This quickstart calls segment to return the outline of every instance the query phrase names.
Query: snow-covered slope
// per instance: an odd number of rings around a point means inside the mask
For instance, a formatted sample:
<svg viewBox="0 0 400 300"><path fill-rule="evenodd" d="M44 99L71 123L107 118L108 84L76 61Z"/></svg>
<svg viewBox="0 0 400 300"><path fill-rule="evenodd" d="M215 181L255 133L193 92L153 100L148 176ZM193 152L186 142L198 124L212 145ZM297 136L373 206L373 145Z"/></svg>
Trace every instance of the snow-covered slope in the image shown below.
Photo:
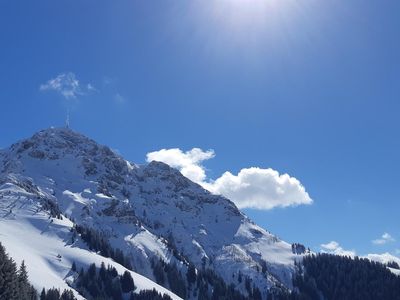
<svg viewBox="0 0 400 300"><path fill-rule="evenodd" d="M128 269L110 259L88 250L87 246L81 241L72 242L72 236L71 229L73 224L68 218L59 219L50 217L48 213L42 210L42 206L36 199L35 195L12 183L3 183L0 187L1 192L0 197L0 240L19 265L25 259L31 283L40 291L44 287L49 288L70 289L69 283L72 283L71 265L74 261L78 268L87 268L92 262L99 266L102 262L115 267L120 274ZM156 288L159 292L168 294L174 299L180 299L179 297L140 274L130 271L132 276L139 291ZM78 299L83 298L76 292Z"/></svg>
<svg viewBox="0 0 400 300"><path fill-rule="evenodd" d="M73 223L67 219L59 220L49 217L48 210L55 207L78 224L95 228L103 233L114 247L122 249L131 260L135 270L149 279L134 275L140 289L156 285L148 280L154 278L150 262L151 258L159 258L168 263L174 263L185 273L187 262L193 263L199 269L203 267L212 269L228 283L233 283L245 294L244 282L238 282L239 273L252 279L252 283L260 289L265 297L269 287L282 284L290 289L295 259L301 259L301 255L293 254L291 246L252 222L249 218L239 211L233 203L226 198L212 194L183 176L180 172L163 163L155 162L141 166L130 163L109 149L80 134L64 128L49 128L0 152L0 240L17 260L25 259L32 279L36 286L63 287L72 261L82 264L104 261L115 263L87 250L85 244L79 240L71 244L70 229ZM121 266L117 266L120 271L125 269Z"/></svg>

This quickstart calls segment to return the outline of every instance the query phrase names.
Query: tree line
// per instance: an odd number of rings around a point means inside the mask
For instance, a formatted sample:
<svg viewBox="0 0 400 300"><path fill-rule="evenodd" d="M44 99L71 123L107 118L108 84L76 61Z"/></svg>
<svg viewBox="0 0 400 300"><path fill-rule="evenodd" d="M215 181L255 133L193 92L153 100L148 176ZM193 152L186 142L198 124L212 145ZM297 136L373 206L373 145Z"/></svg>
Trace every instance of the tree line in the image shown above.
<svg viewBox="0 0 400 300"><path fill-rule="evenodd" d="M320 253L320 254L304 256L302 262L296 264L296 272L293 282L295 288L292 292L282 289L277 289L274 293L270 293L269 299L274 300L310 300L319 299L334 300L338 299L345 300L396 300L400 299L400 276L395 275L388 269L386 265L363 258L342 256Z"/></svg>
<svg viewBox="0 0 400 300"><path fill-rule="evenodd" d="M78 274L74 282L74 285L79 293L86 298L90 300L94 299L99 300L99 299L106 300L120 300L124 299L135 300L172 300L171 297L166 294L162 294L154 289L152 290L142 290L138 293L135 293L136 287L130 272L126 271L121 275L119 275L116 269L109 265L106 267L103 261L98 269L95 264L91 264L87 270L81 269ZM77 272L75 262L72 266L71 270L75 273Z"/></svg>
<svg viewBox="0 0 400 300"><path fill-rule="evenodd" d="M6 253L5 247L0 243L0 300L38 300L38 292L32 285L29 280L25 263L23 260L18 269L16 262ZM74 293L70 290L65 290L61 292L57 289L53 288L48 290L43 289L40 295L40 300L75 300Z"/></svg>
<svg viewBox="0 0 400 300"><path fill-rule="evenodd" d="M114 249L111 245L107 238L100 232L92 228L87 227L76 224L71 230L73 233L73 243L78 233L82 239L88 246L90 250L97 252L101 255L105 257L111 258L118 263L130 270L133 270L132 264L130 259L124 255L123 251L118 248Z"/></svg>
<svg viewBox="0 0 400 300"><path fill-rule="evenodd" d="M74 282L74 286L81 295L88 299L106 299L123 300L123 294L131 294L136 288L135 284L130 272L126 271L121 275L119 275L116 269L109 265L106 267L103 261L98 270L94 263L90 265L87 270L81 268ZM76 266L74 262L70 271L76 272Z"/></svg>
<svg viewBox="0 0 400 300"><path fill-rule="evenodd" d="M235 284L228 284L218 275L212 269L196 269L193 264L189 264L185 274L174 264L169 264L160 259L159 260L153 259L151 262L155 279L157 283L169 289L180 297L184 299L192 297L202 300L247 300L245 299L261 300L262 296L260 291L252 282L248 276L243 277L239 271L238 284L244 282L248 297L246 297L237 290Z"/></svg>

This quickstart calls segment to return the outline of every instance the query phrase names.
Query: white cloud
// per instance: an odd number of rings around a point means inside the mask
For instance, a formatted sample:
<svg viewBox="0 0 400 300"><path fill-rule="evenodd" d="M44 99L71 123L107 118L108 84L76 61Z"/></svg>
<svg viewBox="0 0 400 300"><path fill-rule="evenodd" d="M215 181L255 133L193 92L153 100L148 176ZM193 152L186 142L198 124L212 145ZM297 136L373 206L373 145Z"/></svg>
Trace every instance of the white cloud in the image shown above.
<svg viewBox="0 0 400 300"><path fill-rule="evenodd" d="M210 190L215 193L221 194L233 200L239 208L270 209L277 207L282 207L295 206L303 204L311 204L312 200L299 180L286 174L280 174L271 168L263 169L256 167L241 169L238 174L234 176L231 172L226 172L211 184Z"/></svg>
<svg viewBox="0 0 400 300"><path fill-rule="evenodd" d="M346 250L341 247L338 242L334 241L332 241L326 244L321 244L321 252L326 253L337 255L353 257L357 254L356 253L354 250Z"/></svg>
<svg viewBox="0 0 400 300"><path fill-rule="evenodd" d="M385 233L382 234L381 238L380 238L373 240L372 241L373 244L378 245L383 245L390 242L394 242L395 240L390 234L385 232Z"/></svg>
<svg viewBox="0 0 400 300"><path fill-rule="evenodd" d="M321 244L321 247L325 250L329 251L333 251L339 248L339 244L335 241L332 241L326 244Z"/></svg>
<svg viewBox="0 0 400 300"><path fill-rule="evenodd" d="M84 95L90 92L97 91L93 85L89 83L85 85L81 84L74 73L70 72L68 73L61 73L56 77L49 80L44 84L41 85L40 88L41 91L55 91L61 94L64 98L69 99L73 99L78 97L76 96Z"/></svg>
<svg viewBox="0 0 400 300"><path fill-rule="evenodd" d="M299 180L286 174L280 174L276 171L272 169L263 169L255 167L242 169L236 176L230 172L226 172L214 181L208 180L202 162L212 158L216 155L213 150L204 151L198 148L185 152L176 148L174 149L164 149L146 154L148 163L153 160L161 161L179 169L183 175L214 193L223 195L231 200L240 208L250 208L267 210L277 207L282 207L295 206L305 204L312 204L312 200Z"/></svg>
<svg viewBox="0 0 400 300"><path fill-rule="evenodd" d="M171 166L180 170L182 174L190 179L195 182L201 184L206 178L205 170L201 163L205 160L207 160L216 156L213 150L204 151L198 148L193 148L192 150L184 152L177 148L173 149L162 149L158 151L152 152L147 154L147 161L150 162L154 160L163 162Z"/></svg>

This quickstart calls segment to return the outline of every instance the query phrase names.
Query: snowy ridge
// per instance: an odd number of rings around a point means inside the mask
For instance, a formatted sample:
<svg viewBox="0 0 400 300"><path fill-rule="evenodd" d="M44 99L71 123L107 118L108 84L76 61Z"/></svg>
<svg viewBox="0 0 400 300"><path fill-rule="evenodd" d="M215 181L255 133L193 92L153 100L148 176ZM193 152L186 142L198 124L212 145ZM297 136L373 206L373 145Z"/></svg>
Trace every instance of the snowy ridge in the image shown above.
<svg viewBox="0 0 400 300"><path fill-rule="evenodd" d="M198 268L206 267L214 270L228 283L233 283L246 295L244 283L238 283L238 273L249 276L265 297L270 286L281 285L291 289L295 260L301 259L302 255L293 254L291 246L255 224L236 208L234 204L226 198L212 194L183 176L180 172L163 163L155 162L140 166L130 163L109 149L80 134L64 128L51 128L40 132L29 139L23 140L0 152L0 240L11 253L17 253L16 260L26 259L32 281L39 287L66 287L67 273L74 259L77 264L87 265L93 262L98 264L102 261L112 264L121 272L126 269L111 260L89 251L81 240L70 245L69 229L74 225L69 219L58 220L49 217L48 209L53 205L77 224L95 228L103 233L114 247L122 249L131 260L136 271L148 278L132 273L139 288L157 287L161 292L166 290L155 284L150 262L151 258L160 258L166 262L175 264L185 273L187 268L186 263L191 262ZM40 263L52 279L41 279L34 266ZM62 256L61 262L53 257L58 254ZM176 252L182 254L178 258Z"/></svg>

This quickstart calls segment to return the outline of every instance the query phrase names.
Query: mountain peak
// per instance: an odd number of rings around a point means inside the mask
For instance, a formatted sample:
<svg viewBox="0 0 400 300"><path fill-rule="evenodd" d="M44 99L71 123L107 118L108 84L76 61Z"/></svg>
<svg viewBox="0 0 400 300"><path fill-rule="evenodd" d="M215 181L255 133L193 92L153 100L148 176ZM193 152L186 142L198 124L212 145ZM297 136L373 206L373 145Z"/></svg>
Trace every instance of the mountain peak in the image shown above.
<svg viewBox="0 0 400 300"><path fill-rule="evenodd" d="M84 171L86 175L94 175L105 170L112 173L127 174L134 166L130 164L119 155L112 151L109 147L101 145L82 134L74 131L68 128L57 128L52 127L39 131L29 138L20 141L12 145L3 152L3 172L15 172L18 170L27 170L35 165L35 169L50 168L41 163L41 161L55 162L55 166L65 166L65 170L67 169L71 171L72 164Z"/></svg>
<svg viewBox="0 0 400 300"><path fill-rule="evenodd" d="M63 127L55 128L57 127L51 127L40 131L34 134L29 140L33 142L42 142L46 144L53 145L58 147L67 146L76 146L91 143L96 143L84 135L74 131L69 128Z"/></svg>
<svg viewBox="0 0 400 300"><path fill-rule="evenodd" d="M19 155L26 153L33 158L46 159L56 159L65 155L65 154L86 155L84 154L92 155L99 150L100 150L106 154L117 156L110 148L98 144L98 143L82 134L74 131L69 128L63 127L57 128L52 127L39 131L29 138L20 141L12 145L9 149L11 153L15 153Z"/></svg>

